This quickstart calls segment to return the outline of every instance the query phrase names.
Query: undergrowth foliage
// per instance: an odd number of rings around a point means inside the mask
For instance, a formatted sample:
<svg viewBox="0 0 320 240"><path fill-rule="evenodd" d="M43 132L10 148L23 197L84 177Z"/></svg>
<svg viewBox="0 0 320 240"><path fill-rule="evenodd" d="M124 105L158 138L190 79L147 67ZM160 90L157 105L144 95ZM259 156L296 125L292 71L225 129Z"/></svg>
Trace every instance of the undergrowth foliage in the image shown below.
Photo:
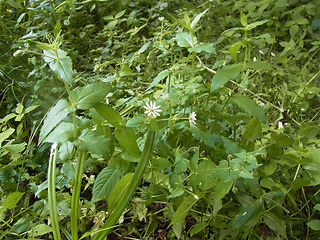
<svg viewBox="0 0 320 240"><path fill-rule="evenodd" d="M320 45L320 16L318 0L300 1L291 0L271 1L175 1L73 1L5 0L1 2L0 78L1 90L0 131L0 239L120 239L124 237L134 239L318 239L320 235L320 199L319 195L320 173L320 71L319 67Z"/></svg>

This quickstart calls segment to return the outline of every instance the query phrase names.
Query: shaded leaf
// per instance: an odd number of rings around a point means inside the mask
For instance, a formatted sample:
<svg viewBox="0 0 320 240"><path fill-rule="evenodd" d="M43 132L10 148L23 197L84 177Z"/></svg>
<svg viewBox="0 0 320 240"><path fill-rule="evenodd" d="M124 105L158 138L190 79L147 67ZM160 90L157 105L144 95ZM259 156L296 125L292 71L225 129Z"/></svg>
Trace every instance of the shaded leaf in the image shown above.
<svg viewBox="0 0 320 240"><path fill-rule="evenodd" d="M282 237L287 238L286 229L286 225L284 221L280 219L274 214L271 212L266 212L263 219L264 223L271 229L282 236Z"/></svg>
<svg viewBox="0 0 320 240"><path fill-rule="evenodd" d="M169 75L169 71L170 70L166 69L162 71L161 71L149 86L147 89L149 89L153 87L158 84L158 83Z"/></svg>
<svg viewBox="0 0 320 240"><path fill-rule="evenodd" d="M233 228L238 228L244 226L248 221L254 217L254 215L258 213L259 211L263 206L263 200L259 199L259 200L255 202L255 203L248 206L239 211L232 225Z"/></svg>
<svg viewBox="0 0 320 240"><path fill-rule="evenodd" d="M10 128L5 131L0 133L0 145L1 145L3 141L7 139L15 130L14 128Z"/></svg>
<svg viewBox="0 0 320 240"><path fill-rule="evenodd" d="M115 127L119 127L121 125L122 119L120 113L115 110L111 107L108 106L104 104L99 104L99 105L95 107L96 111L106 120L113 126Z"/></svg>
<svg viewBox="0 0 320 240"><path fill-rule="evenodd" d="M116 129L115 134L116 137L119 142L125 149L127 151L132 155L137 158L140 154L140 152L138 148L137 141L136 143L137 138L135 134L133 129L124 126L120 128L118 128Z"/></svg>
<svg viewBox="0 0 320 240"><path fill-rule="evenodd" d="M193 226L190 231L191 238L194 234L196 234L200 232L204 229L210 224L206 222L201 222L203 223L198 223L194 225Z"/></svg>
<svg viewBox="0 0 320 240"><path fill-rule="evenodd" d="M39 236L52 232L52 228L49 226L45 224L40 224L36 226L31 229L32 235L35 236Z"/></svg>
<svg viewBox="0 0 320 240"><path fill-rule="evenodd" d="M112 153L112 147L111 140L103 135L91 130L87 129L83 130L75 143L81 150L87 150L92 154L105 158L108 158Z"/></svg>
<svg viewBox="0 0 320 240"><path fill-rule="evenodd" d="M260 122L257 118L253 117L247 124L247 127L245 133L244 131L243 138L247 141L252 141L260 137L262 133L262 127Z"/></svg>
<svg viewBox="0 0 320 240"><path fill-rule="evenodd" d="M52 143L56 142L59 143L63 143L68 141L72 141L74 138L74 127L73 123L63 122L62 122L42 141L44 142L48 142Z"/></svg>
<svg viewBox="0 0 320 240"><path fill-rule="evenodd" d="M24 194L23 192L15 192L11 193L3 200L2 205L0 209L0 215L9 209L11 209L17 205L17 204Z"/></svg>
<svg viewBox="0 0 320 240"><path fill-rule="evenodd" d="M320 231L320 220L312 220L306 224L312 229L316 231Z"/></svg>
<svg viewBox="0 0 320 240"><path fill-rule="evenodd" d="M246 112L255 116L262 122L265 123L266 121L266 117L263 109L253 100L241 94L237 93L231 97L231 100L235 103Z"/></svg>
<svg viewBox="0 0 320 240"><path fill-rule="evenodd" d="M180 205L177 210L174 214L172 219L170 223L170 225L173 225L182 221L183 221L193 206L199 199L192 195L187 196L184 200Z"/></svg>
<svg viewBox="0 0 320 240"><path fill-rule="evenodd" d="M234 181L230 180L225 180L227 181L221 181L217 184L215 189L215 193L214 195L216 200L220 200L221 199L226 195L228 194L232 186Z"/></svg>
<svg viewBox="0 0 320 240"><path fill-rule="evenodd" d="M97 177L96 181L94 182L93 191L93 195L92 200L95 201L99 199L102 199L108 196L115 186L119 180L121 176L122 175L120 170L112 167L106 167L101 171Z"/></svg>

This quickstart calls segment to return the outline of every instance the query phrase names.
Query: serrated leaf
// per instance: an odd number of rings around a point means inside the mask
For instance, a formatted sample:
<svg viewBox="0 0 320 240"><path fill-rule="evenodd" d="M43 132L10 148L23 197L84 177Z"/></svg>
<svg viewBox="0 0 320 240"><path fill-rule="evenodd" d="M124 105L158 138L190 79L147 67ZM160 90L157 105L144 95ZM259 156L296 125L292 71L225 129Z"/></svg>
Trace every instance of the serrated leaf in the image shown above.
<svg viewBox="0 0 320 240"><path fill-rule="evenodd" d="M69 102L64 99L60 99L56 104L48 113L41 129L39 139L39 143L41 143L48 134L64 119L67 115L73 111L73 109Z"/></svg>
<svg viewBox="0 0 320 240"><path fill-rule="evenodd" d="M240 64L235 64L233 65L229 65L225 66L217 71L215 75L212 80L211 88L211 92L212 92L223 86L227 82L236 78L242 70L243 66Z"/></svg>
<svg viewBox="0 0 320 240"><path fill-rule="evenodd" d="M191 22L190 26L193 30L195 28L200 19L209 9L209 8L205 10L196 16L192 22Z"/></svg>
<svg viewBox="0 0 320 240"><path fill-rule="evenodd" d="M95 83L82 87L78 87L75 89L71 91L71 96L76 105L78 109L88 109L94 107L94 106L102 101L112 89L111 85L107 83Z"/></svg>
<svg viewBox="0 0 320 240"><path fill-rule="evenodd" d="M263 109L253 100L241 94L237 93L231 97L231 101L235 103L246 112L255 116L262 122L265 123L266 121L266 117Z"/></svg>
<svg viewBox="0 0 320 240"><path fill-rule="evenodd" d="M11 136L11 135L15 130L14 128L10 128L5 131L0 133L0 145L1 145L3 141L7 139L7 138Z"/></svg>
<svg viewBox="0 0 320 240"><path fill-rule="evenodd" d="M286 226L285 221L284 221L280 219L274 214L271 212L266 212L263 219L264 223L271 229L282 236L283 237L287 239L286 228Z"/></svg>
<svg viewBox="0 0 320 240"><path fill-rule="evenodd" d="M99 104L99 105L95 107L96 111L106 120L113 126L115 127L119 127L121 125L122 119L120 113L115 110L111 107L108 106L104 104Z"/></svg>
<svg viewBox="0 0 320 240"><path fill-rule="evenodd" d="M45 224L40 224L36 226L31 229L32 236L39 236L52 232L52 228L49 226Z"/></svg>
<svg viewBox="0 0 320 240"><path fill-rule="evenodd" d="M133 173L128 173L119 180L109 195L107 199L108 203L108 210L111 214L113 212L117 205L120 199L122 199L132 179L133 175Z"/></svg>
<svg viewBox="0 0 320 240"><path fill-rule="evenodd" d="M168 71L170 70L166 69L162 71L161 71L149 86L147 89L149 89L155 86L156 85L162 80L168 76L170 72Z"/></svg>
<svg viewBox="0 0 320 240"><path fill-rule="evenodd" d="M255 140L261 136L262 132L262 127L260 121L256 118L254 117L248 122L247 127L244 133L243 138L247 141L251 141Z"/></svg>
<svg viewBox="0 0 320 240"><path fill-rule="evenodd" d="M62 122L46 137L43 140L43 142L47 142L52 143L56 142L59 143L63 143L68 141L72 141L74 137L74 127L73 123L63 122Z"/></svg>
<svg viewBox="0 0 320 240"><path fill-rule="evenodd" d="M199 45L198 43L195 47L189 48L188 49L189 52L194 52L199 53L201 52L214 53L212 54L216 53L216 49L215 48L212 44L206 43L200 43Z"/></svg>
<svg viewBox="0 0 320 240"><path fill-rule="evenodd" d="M73 81L72 70L72 62L70 57L66 55L66 52L60 49L58 49L56 53L52 50L48 49L43 49L44 59L49 65L52 71L56 73L61 79L70 85L71 85Z"/></svg>
<svg viewBox="0 0 320 240"><path fill-rule="evenodd" d="M192 41L191 34L186 32L181 32L183 33L178 33L176 34L176 38L177 44L181 47L189 48L194 47L197 43L197 38L194 36Z"/></svg>
<svg viewBox="0 0 320 240"><path fill-rule="evenodd" d="M0 215L4 212L8 210L8 209L12 209L13 207L17 205L17 204L24 194L23 192L14 192L12 193L11 193L5 198L4 199L1 205L2 205L0 209Z"/></svg>
<svg viewBox="0 0 320 240"><path fill-rule="evenodd" d="M255 203L248 206L239 211L232 225L233 228L238 228L244 226L248 221L254 217L254 215L258 213L259 211L263 206L263 200L259 199L259 200L255 202Z"/></svg>
<svg viewBox="0 0 320 240"><path fill-rule="evenodd" d="M87 150L92 154L105 158L107 158L111 155L112 151L112 147L111 140L103 135L89 129L84 129L86 130L83 130L75 143L81 150Z"/></svg>
<svg viewBox="0 0 320 240"><path fill-rule="evenodd" d="M189 196L184 199L184 200L180 205L177 210L174 214L172 219L170 223L170 225L173 225L182 221L183 221L193 206L199 199L200 198L197 198L193 195L189 195Z"/></svg>
<svg viewBox="0 0 320 240"><path fill-rule="evenodd" d="M94 183L93 190L93 195L92 200L95 201L99 199L102 199L108 196L115 186L119 180L121 176L122 175L120 170L116 168L110 167L106 167L101 171L97 177L97 178Z"/></svg>
<svg viewBox="0 0 320 240"><path fill-rule="evenodd" d="M140 152L136 141L137 139L133 129L123 126L124 127L117 128L115 132L115 136L119 142L125 149L127 151L133 156L137 158L138 156L139 158Z"/></svg>
<svg viewBox="0 0 320 240"><path fill-rule="evenodd" d="M198 223L194 225L193 226L190 231L190 235L191 237L196 234L200 232L204 229L210 224L206 222L201 222L203 223Z"/></svg>

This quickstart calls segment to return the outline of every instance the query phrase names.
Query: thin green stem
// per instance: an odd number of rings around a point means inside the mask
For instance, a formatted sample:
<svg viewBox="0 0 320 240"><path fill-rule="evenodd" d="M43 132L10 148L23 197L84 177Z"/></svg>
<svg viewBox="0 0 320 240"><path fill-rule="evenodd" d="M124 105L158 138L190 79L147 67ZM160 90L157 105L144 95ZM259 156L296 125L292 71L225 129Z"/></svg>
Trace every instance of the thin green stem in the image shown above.
<svg viewBox="0 0 320 240"><path fill-rule="evenodd" d="M50 159L49 159L48 180L48 195L49 209L50 217L52 225L53 235L55 240L61 240L61 236L60 233L58 216L56 206L57 206L56 199L56 190L55 179L56 181L55 174L56 165L57 147L57 143L54 143L51 148Z"/></svg>
<svg viewBox="0 0 320 240"><path fill-rule="evenodd" d="M86 156L86 151L80 151L78 156L75 174L74 179L73 189L71 203L71 232L72 240L78 240L78 228L79 208L80 196L81 186L82 176L84 168L84 164Z"/></svg>
<svg viewBox="0 0 320 240"><path fill-rule="evenodd" d="M149 130L146 140L145 144L144 149L140 158L140 160L137 166L131 182L130 182L125 194L124 194L122 200L121 198L119 202L115 209L111 215L104 224L102 229L106 229L96 235L92 240L104 240L111 231L121 216L123 212L128 204L132 196L136 190L141 180L143 174L148 163L149 158L151 154L155 135L154 131Z"/></svg>

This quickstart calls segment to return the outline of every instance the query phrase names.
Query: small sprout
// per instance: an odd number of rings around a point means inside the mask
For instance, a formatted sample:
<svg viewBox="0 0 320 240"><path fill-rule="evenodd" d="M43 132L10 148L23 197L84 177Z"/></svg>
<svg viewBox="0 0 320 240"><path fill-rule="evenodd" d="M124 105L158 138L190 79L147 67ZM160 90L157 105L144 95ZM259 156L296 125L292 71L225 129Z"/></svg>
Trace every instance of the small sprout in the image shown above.
<svg viewBox="0 0 320 240"><path fill-rule="evenodd" d="M16 57L23 52L25 51L22 50L18 50L12 55L15 57Z"/></svg>

